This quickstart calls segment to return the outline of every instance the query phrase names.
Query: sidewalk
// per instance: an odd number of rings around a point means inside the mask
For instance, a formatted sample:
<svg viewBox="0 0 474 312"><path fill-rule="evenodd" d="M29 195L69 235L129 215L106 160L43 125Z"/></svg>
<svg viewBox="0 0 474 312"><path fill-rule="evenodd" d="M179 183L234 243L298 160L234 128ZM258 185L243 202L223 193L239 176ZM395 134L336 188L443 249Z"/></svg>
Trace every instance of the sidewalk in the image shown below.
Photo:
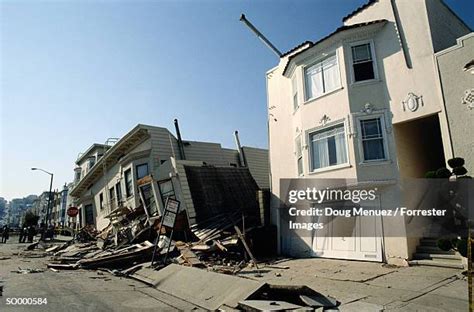
<svg viewBox="0 0 474 312"><path fill-rule="evenodd" d="M333 297L342 302L340 311L394 311L398 310L409 311L466 311L468 306L467 277L463 276L461 270L444 268L419 266L409 267L391 267L378 263L310 258L312 259L297 259L280 262L274 266L279 268L262 267L260 271L247 268L240 272L239 276L254 280L267 282L273 284L300 285L306 285L322 293Z"/></svg>

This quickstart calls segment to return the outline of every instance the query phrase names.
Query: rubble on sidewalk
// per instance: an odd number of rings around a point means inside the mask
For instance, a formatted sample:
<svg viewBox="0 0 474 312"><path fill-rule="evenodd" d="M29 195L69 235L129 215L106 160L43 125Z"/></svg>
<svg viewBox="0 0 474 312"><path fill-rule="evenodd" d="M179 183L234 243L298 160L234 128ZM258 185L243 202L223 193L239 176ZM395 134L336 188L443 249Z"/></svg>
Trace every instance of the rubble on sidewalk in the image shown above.
<svg viewBox="0 0 474 312"><path fill-rule="evenodd" d="M13 272L21 274L40 273L41 273L45 271L41 269L29 268L23 269L19 267L18 270L14 271L11 272Z"/></svg>

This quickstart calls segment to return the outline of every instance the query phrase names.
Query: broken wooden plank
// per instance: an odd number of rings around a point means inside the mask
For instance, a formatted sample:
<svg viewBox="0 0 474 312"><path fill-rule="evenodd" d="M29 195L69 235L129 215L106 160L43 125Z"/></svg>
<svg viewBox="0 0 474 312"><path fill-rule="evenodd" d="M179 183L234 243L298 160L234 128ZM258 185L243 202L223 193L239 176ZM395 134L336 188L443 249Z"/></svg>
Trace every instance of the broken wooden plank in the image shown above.
<svg viewBox="0 0 474 312"><path fill-rule="evenodd" d="M245 249L251 258L253 263L258 270L258 268L257 262L246 242L242 234L242 233L237 225L234 225L234 228L239 238L243 244Z"/></svg>

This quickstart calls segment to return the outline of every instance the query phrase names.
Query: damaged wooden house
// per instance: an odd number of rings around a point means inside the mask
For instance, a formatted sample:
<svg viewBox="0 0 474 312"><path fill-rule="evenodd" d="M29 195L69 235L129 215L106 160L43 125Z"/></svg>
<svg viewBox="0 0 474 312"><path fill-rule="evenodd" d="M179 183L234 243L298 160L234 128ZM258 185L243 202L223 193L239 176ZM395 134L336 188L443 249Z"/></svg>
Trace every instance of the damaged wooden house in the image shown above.
<svg viewBox="0 0 474 312"><path fill-rule="evenodd" d="M167 128L139 124L121 138L102 144L93 144L85 153L80 155L76 162L76 180L71 192L79 212L78 228L82 228L86 226L101 231L116 224L120 225L120 215L133 213L139 215L132 218L136 224L132 224L131 229L136 235L145 224L152 225L162 215L166 201L169 197L180 201L181 221L190 226L221 213L234 212L248 212L258 218L264 215L259 206L257 199L257 191L269 188L268 150L241 146L236 132L237 150L225 148L216 143L182 140L176 119L175 121L177 136L173 135Z"/></svg>

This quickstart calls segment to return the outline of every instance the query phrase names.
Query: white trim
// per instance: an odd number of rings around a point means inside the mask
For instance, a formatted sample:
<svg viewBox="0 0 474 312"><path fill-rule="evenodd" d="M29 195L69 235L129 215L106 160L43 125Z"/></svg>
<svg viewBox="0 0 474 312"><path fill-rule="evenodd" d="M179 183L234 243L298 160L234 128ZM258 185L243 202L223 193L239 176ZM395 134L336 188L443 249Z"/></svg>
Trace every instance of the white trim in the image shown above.
<svg viewBox="0 0 474 312"><path fill-rule="evenodd" d="M344 167L351 167L349 152L347 129L347 123L345 119L339 119L334 121L330 122L323 126L314 127L305 131L305 135L306 145L308 152L307 151L308 160L309 174L333 170L340 169ZM310 144L310 137L312 133L318 132L322 132L329 128L337 126L342 124L344 129L344 134L346 146L346 162L344 163L330 166L314 169L312 163L312 152Z"/></svg>
<svg viewBox="0 0 474 312"><path fill-rule="evenodd" d="M291 86L291 103L293 110L293 114L297 112L301 105L300 97L299 94L299 90L298 85L299 85L296 72L291 76L290 80ZM294 103L294 99L296 93L297 106L295 107Z"/></svg>
<svg viewBox="0 0 474 312"><path fill-rule="evenodd" d="M456 50L464 47L464 41L470 38L470 37L474 37L474 32L470 32L470 33L456 39L456 44L438 52L434 54L435 58L442 55Z"/></svg>
<svg viewBox="0 0 474 312"><path fill-rule="evenodd" d="M349 57L350 63L348 64L350 69L350 78L351 76L350 85L355 86L368 83L374 83L380 81L377 63L377 59L375 51L375 45L373 39L365 39L367 40L362 40L348 43ZM373 67L374 73L374 78L372 79L359 81L355 81L354 70L353 66L354 64L352 52L352 47L359 45L366 44L368 43L370 45L370 49L371 53Z"/></svg>
<svg viewBox="0 0 474 312"><path fill-rule="evenodd" d="M316 169L309 172L310 175L324 172L331 171L348 168L352 167L349 162L347 163L340 164L338 165L334 165L326 167Z"/></svg>
<svg viewBox="0 0 474 312"><path fill-rule="evenodd" d="M388 145L388 140L387 131L385 123L385 112L375 112L377 113L356 116L357 129L357 133L360 133L360 136L358 136L358 143L360 159L359 161L359 165L380 164L387 163L391 163L391 160ZM383 141L384 155L385 156L383 159L371 160L365 160L365 157L362 140L361 121L371 119L376 119L376 117L380 119L381 132Z"/></svg>
<svg viewBox="0 0 474 312"><path fill-rule="evenodd" d="M295 137L293 141L294 147L294 153L296 161L296 174L298 177L302 177L305 175L303 154L304 146L304 140L302 131L299 131ZM302 156L298 157L297 145L297 142L296 142L298 138L300 139L301 151L300 149L301 155ZM301 158L302 164L302 172L303 173L299 174L298 169L298 164L299 158Z"/></svg>

